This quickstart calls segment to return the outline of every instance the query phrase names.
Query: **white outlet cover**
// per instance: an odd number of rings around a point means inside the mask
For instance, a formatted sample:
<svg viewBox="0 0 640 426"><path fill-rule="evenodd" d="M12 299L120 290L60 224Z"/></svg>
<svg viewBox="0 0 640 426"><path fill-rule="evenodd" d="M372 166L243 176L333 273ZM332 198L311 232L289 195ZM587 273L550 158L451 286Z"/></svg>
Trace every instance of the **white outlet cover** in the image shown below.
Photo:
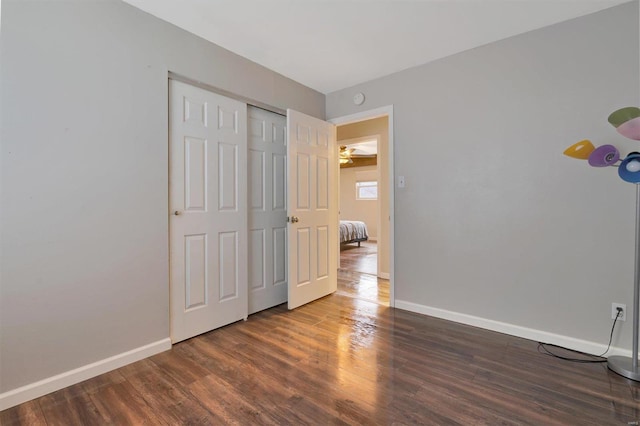
<svg viewBox="0 0 640 426"><path fill-rule="evenodd" d="M612 303L611 315L611 319L616 319L617 313L617 307L622 307L623 311L621 315L617 317L618 321L626 321L626 316L627 308L625 304L617 303Z"/></svg>

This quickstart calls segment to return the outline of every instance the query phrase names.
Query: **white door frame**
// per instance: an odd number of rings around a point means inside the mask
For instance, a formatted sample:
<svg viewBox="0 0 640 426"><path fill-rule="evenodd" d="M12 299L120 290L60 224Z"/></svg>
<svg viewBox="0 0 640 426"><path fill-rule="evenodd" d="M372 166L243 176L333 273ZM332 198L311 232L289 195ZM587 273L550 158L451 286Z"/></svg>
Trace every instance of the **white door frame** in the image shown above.
<svg viewBox="0 0 640 426"><path fill-rule="evenodd" d="M394 174L394 154L393 105L389 105L378 108L326 120L329 122L338 125L344 125L386 116L388 117L388 150L387 154L389 173L388 181L389 187L389 242L389 255L390 307L395 307L395 287L394 283L395 269L394 255L395 249L394 231L395 227L394 198L395 191ZM334 189L338 191L339 187Z"/></svg>

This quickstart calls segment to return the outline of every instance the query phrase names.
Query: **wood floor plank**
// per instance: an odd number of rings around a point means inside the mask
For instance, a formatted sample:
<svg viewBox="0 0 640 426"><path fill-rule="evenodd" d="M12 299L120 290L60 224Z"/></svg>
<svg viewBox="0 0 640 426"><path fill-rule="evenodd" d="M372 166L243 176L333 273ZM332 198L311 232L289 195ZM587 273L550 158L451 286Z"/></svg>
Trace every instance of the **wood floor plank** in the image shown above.
<svg viewBox="0 0 640 426"><path fill-rule="evenodd" d="M208 370L192 360L188 357L183 356L179 351L168 351L158 354L150 359L166 375L172 378L178 384L182 387L194 382L208 374Z"/></svg>
<svg viewBox="0 0 640 426"><path fill-rule="evenodd" d="M106 424L107 420L98 409L93 402L89 394L83 394L77 396L70 400L44 406L42 410L48 426L65 426L70 424L75 425L102 424Z"/></svg>
<svg viewBox="0 0 640 426"><path fill-rule="evenodd" d="M45 417L37 400L33 400L0 412L0 425L5 426L24 425L43 426L47 425Z"/></svg>
<svg viewBox="0 0 640 426"><path fill-rule="evenodd" d="M90 380L87 380L60 390L60 391L51 393L40 398L39 402L42 407L46 407L52 405L70 401L79 396L93 393L98 391L103 387L124 382L125 380L121 373L117 370L100 375Z"/></svg>
<svg viewBox="0 0 640 426"><path fill-rule="evenodd" d="M105 424L114 425L162 425L169 424L150 407L143 398L129 382L123 382L104 387L97 391L91 394L91 400L101 415L105 420Z"/></svg>
<svg viewBox="0 0 640 426"><path fill-rule="evenodd" d="M156 368L145 368L134 374L126 375L127 380L141 397L152 409L156 416L162 423L171 424L187 423L192 424L204 423L212 416L196 399L192 398L185 388L171 378L169 374L156 365ZM153 364L152 357L148 360L143 360Z"/></svg>
<svg viewBox="0 0 640 426"><path fill-rule="evenodd" d="M258 424L273 425L277 424L277 410L272 413L261 409L258 405L251 402L240 392L234 387L229 385L213 375L209 375L189 385L187 388L190 394L201 402L215 417L215 422L213 418L210 424L237 424L241 425L252 424Z"/></svg>

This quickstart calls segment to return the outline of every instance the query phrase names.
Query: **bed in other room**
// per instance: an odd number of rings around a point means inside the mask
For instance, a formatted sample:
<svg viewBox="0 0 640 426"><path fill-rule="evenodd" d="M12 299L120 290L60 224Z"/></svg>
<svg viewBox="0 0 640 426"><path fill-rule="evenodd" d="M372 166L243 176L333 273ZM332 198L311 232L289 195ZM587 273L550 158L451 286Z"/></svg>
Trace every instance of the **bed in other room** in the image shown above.
<svg viewBox="0 0 640 426"><path fill-rule="evenodd" d="M358 247L360 247L360 242L368 240L368 234L365 222L359 221L352 221L340 220L339 230L340 244L358 243Z"/></svg>

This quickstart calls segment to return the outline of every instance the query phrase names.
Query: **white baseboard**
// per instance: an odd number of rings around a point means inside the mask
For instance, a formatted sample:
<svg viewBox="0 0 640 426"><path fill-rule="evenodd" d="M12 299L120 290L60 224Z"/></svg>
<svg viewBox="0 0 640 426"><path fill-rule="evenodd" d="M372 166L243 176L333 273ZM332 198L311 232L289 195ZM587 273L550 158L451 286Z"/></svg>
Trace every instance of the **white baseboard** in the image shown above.
<svg viewBox="0 0 640 426"><path fill-rule="evenodd" d="M502 333L535 341L557 345L571 349L593 354L598 354L602 353L607 349L606 345L562 335L547 332L474 316L445 310L396 299L395 304L395 308L409 311L468 325ZM612 346L607 355L614 355L631 356L631 350L628 350Z"/></svg>
<svg viewBox="0 0 640 426"><path fill-rule="evenodd" d="M390 274L386 272L380 272L378 276L380 278L389 280L390 278Z"/></svg>
<svg viewBox="0 0 640 426"><path fill-rule="evenodd" d="M0 411L4 410L63 388L113 370L156 354L171 349L171 342L169 337L102 360L35 382L0 394Z"/></svg>

